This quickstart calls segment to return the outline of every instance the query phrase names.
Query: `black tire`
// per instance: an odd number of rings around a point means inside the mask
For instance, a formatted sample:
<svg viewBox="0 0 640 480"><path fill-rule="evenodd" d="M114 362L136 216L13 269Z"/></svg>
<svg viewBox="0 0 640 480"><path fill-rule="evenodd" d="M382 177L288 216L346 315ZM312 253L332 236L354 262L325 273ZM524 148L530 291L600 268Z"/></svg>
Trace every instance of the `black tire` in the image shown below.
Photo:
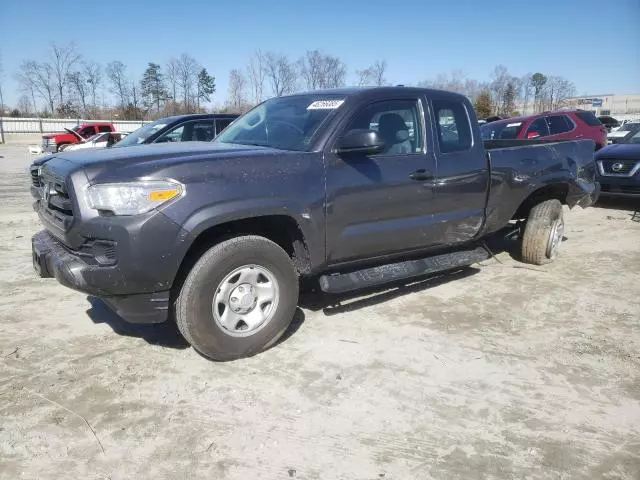
<svg viewBox="0 0 640 480"><path fill-rule="evenodd" d="M176 301L176 323L183 336L200 353L214 360L225 361L251 356L273 345L286 330L293 318L298 304L298 278L291 259L281 247L266 238L257 236L241 236L217 244L204 253L195 264L187 276ZM268 269L277 281L279 293L276 307L267 323L250 336L232 336L215 321L212 307L215 293L223 280L236 269L247 265L256 265Z"/></svg>
<svg viewBox="0 0 640 480"><path fill-rule="evenodd" d="M560 221L563 227L563 210L561 202L555 199L551 199L540 203L533 207L529 214L522 239L522 258L523 262L536 265L541 265L549 263L555 259L557 248L550 252L551 234L554 227Z"/></svg>

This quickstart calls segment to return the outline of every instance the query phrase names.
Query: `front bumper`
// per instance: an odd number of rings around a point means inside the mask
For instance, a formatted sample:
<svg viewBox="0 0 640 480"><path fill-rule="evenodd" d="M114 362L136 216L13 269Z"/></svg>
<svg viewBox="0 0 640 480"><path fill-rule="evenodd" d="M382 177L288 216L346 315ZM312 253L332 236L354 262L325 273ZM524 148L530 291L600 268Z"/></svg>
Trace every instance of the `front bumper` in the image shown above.
<svg viewBox="0 0 640 480"><path fill-rule="evenodd" d="M38 275L44 278L56 278L62 285L103 299L107 305L125 320L134 323L162 323L168 318L169 306L169 290L146 293L113 295L113 292L121 291L123 285L127 285L127 268L109 267L88 264L82 257L67 249L47 231L41 231L32 237L32 255L33 265Z"/></svg>
<svg viewBox="0 0 640 480"><path fill-rule="evenodd" d="M640 173L630 177L599 176L598 180L601 184L601 197L619 197L640 198Z"/></svg>

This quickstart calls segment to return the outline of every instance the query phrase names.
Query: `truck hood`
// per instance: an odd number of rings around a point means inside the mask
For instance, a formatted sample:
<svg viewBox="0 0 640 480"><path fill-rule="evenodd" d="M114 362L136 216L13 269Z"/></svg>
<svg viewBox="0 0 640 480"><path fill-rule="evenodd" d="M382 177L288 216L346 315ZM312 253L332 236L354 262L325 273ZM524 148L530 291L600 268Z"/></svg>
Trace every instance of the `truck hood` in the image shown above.
<svg viewBox="0 0 640 480"><path fill-rule="evenodd" d="M599 150L595 155L596 159L608 158L623 159L640 159L640 144L625 144L622 143L610 145Z"/></svg>
<svg viewBox="0 0 640 480"><path fill-rule="evenodd" d="M69 172L82 169L90 182L130 175L133 179L145 175L149 171L163 171L177 165L221 160L246 159L254 159L299 152L288 152L266 147L203 142L183 142L185 143L143 145L127 147L96 149L86 149L74 151L65 151L39 159L35 165L40 165L50 162L56 165L64 163L68 166L64 168Z"/></svg>

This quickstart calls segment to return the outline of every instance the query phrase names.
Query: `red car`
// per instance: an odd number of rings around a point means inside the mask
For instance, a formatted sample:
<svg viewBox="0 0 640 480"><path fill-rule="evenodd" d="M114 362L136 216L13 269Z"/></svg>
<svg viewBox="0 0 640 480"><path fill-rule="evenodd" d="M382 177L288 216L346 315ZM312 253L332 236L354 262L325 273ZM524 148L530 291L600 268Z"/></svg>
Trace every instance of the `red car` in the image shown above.
<svg viewBox="0 0 640 480"><path fill-rule="evenodd" d="M578 110L568 111L544 112L536 115L510 118L484 124L480 127L483 140L510 139L530 139L543 138L547 140L560 140L591 139L595 142L597 150L607 145L607 129L592 112Z"/></svg>
<svg viewBox="0 0 640 480"><path fill-rule="evenodd" d="M82 138L86 139L96 134L106 132L115 132L115 128L111 123L97 122L92 122L78 125L66 133L59 133L47 134L42 136L42 151L45 153L54 153L58 151L63 147L69 144L79 144Z"/></svg>

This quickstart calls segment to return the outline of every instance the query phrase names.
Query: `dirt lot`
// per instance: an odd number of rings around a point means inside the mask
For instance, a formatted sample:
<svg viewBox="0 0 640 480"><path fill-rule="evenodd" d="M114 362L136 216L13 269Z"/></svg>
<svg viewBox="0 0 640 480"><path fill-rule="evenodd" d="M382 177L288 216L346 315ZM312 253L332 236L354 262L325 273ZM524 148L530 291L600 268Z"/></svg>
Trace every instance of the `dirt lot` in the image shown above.
<svg viewBox="0 0 640 480"><path fill-rule="evenodd" d="M132 478L291 479L445 479L468 478L517 479L639 479L640 473L640 216L629 203L607 203L607 207L569 212L562 257L552 265L525 269L505 252L481 266L450 275L347 300L306 301L285 341L250 360L213 364L189 349L172 324L130 327L97 301L58 285L53 279L36 279L31 267L30 236L40 228L31 207L26 169L30 160L23 145L0 147L0 479L125 479Z"/></svg>

